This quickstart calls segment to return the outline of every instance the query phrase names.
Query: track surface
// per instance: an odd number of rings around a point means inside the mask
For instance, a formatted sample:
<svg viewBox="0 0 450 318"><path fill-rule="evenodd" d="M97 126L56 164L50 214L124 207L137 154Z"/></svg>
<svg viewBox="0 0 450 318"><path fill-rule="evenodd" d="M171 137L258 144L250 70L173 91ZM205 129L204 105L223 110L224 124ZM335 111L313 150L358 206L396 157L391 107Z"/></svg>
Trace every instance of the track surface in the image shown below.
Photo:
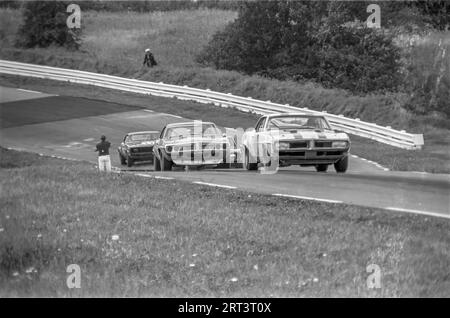
<svg viewBox="0 0 450 318"><path fill-rule="evenodd" d="M152 166L148 164L135 165L132 173L184 180L196 183L243 189L256 192L339 203L348 203L373 207L386 208L396 211L413 212L450 217L450 179L448 175L439 175L393 172L388 172L366 161L351 157L349 173L337 175L332 169L327 173L316 173L313 168L283 167L276 175L265 175L240 169L208 169L184 171L180 169L170 172L152 172ZM126 132L144 130L160 130L166 123L184 121L181 117L128 106L79 98L52 96L33 92L0 87L0 114L1 118L0 145L39 153L95 162L96 156L94 149L100 135L105 134L113 144L112 157L113 166L120 167L116 150Z"/></svg>

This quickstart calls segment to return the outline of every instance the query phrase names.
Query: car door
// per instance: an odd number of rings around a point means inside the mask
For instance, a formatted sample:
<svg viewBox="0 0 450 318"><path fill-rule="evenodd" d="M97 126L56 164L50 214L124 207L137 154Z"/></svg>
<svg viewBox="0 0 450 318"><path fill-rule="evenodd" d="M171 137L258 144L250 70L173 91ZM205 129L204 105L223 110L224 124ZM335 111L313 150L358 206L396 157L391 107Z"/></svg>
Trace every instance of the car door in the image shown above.
<svg viewBox="0 0 450 318"><path fill-rule="evenodd" d="M166 127L164 127L161 132L159 137L156 141L155 139L154 153L157 154L157 155L160 160L159 155L159 149L160 149L164 146L164 142L163 141L164 135L166 131Z"/></svg>
<svg viewBox="0 0 450 318"><path fill-rule="evenodd" d="M125 135L125 136L122 142L121 142L119 150L122 156L125 156L126 154L126 147L127 149L126 143L127 139L129 136L130 135Z"/></svg>
<svg viewBox="0 0 450 318"><path fill-rule="evenodd" d="M255 156L259 155L258 154L258 148L259 137L261 133L263 133L266 120L266 116L264 116L260 118L255 126L255 130L254 134L252 134L249 141L250 149L249 149L251 153Z"/></svg>

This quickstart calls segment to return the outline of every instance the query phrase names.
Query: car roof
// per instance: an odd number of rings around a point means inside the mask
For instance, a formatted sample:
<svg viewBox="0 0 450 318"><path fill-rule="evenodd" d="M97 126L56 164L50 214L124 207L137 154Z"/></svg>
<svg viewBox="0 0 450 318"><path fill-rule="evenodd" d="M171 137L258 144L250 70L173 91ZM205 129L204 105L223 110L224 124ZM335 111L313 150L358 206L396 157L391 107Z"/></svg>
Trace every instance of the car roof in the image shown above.
<svg viewBox="0 0 450 318"><path fill-rule="evenodd" d="M159 133L159 131L140 131L136 132L130 132L126 135L134 135L139 134L154 133Z"/></svg>
<svg viewBox="0 0 450 318"><path fill-rule="evenodd" d="M172 123L166 125L166 128L180 127L187 126L191 126L197 121L190 121L186 122ZM208 124L209 125L216 125L212 122L207 122L199 121L197 122L201 122L202 125Z"/></svg>
<svg viewBox="0 0 450 318"><path fill-rule="evenodd" d="M324 115L314 114L310 114L299 112L289 112L285 113L274 113L267 115L265 115L269 118L277 117L281 116L285 117L286 116L300 116L311 117L324 118Z"/></svg>

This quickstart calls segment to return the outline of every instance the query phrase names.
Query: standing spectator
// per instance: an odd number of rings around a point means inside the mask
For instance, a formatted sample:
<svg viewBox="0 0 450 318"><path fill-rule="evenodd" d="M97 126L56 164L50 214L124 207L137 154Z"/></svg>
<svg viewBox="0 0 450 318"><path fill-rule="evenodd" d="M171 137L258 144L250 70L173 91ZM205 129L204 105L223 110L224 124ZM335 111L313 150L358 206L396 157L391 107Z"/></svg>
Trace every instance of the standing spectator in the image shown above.
<svg viewBox="0 0 450 318"><path fill-rule="evenodd" d="M96 150L94 151L98 152L98 162L99 170L101 171L105 171L110 172L111 170L111 162L109 153L109 149L111 145L109 141L106 141L106 138L103 134L101 137L101 142L96 145Z"/></svg>
<svg viewBox="0 0 450 318"><path fill-rule="evenodd" d="M145 51L145 55L143 65L146 65L148 67L152 67L157 65L157 63L154 57L149 48L148 47Z"/></svg>

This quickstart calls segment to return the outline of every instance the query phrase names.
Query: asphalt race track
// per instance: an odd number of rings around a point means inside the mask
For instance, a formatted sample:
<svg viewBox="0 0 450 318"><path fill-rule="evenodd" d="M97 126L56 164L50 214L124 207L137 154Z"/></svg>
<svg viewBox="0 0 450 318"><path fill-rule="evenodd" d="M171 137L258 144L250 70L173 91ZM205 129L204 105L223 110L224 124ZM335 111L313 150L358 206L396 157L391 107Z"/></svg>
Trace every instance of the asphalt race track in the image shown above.
<svg viewBox="0 0 450 318"><path fill-rule="evenodd" d="M187 170L177 169L171 172L152 172L152 164L138 164L130 170L120 166L116 149L126 132L144 130L159 130L167 123L186 120L174 115L159 113L136 107L80 98L47 95L38 92L0 87L0 146L92 162L96 161L95 145L102 134L106 135L113 146L111 153L113 167L119 167L125 172L138 174L142 176L154 176L162 178L174 178L191 182L227 188L236 188L250 191L296 198L338 203L350 203L364 206L384 208L395 211L409 212L450 217L450 176L440 175L385 171L380 167L359 158L351 157L347 174L336 174L331 166L328 173L318 173L312 168L289 167L280 169L277 174L268 175L236 169L211 169Z"/></svg>

